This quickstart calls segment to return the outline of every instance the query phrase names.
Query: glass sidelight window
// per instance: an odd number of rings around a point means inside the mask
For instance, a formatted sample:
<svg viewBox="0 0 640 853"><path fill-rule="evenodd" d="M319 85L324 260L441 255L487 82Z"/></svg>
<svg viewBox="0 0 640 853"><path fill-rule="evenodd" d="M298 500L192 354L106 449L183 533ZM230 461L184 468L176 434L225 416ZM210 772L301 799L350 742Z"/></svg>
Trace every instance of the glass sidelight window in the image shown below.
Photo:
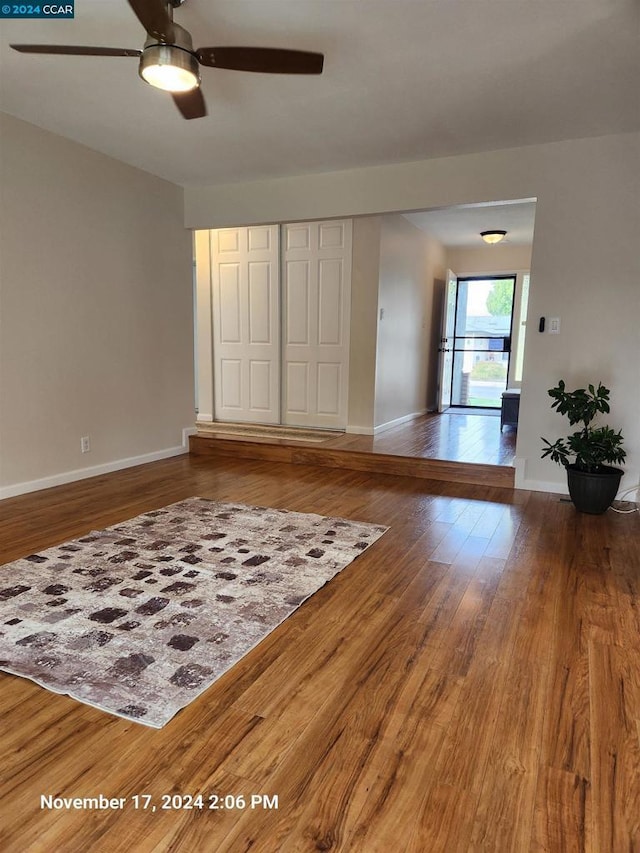
<svg viewBox="0 0 640 853"><path fill-rule="evenodd" d="M500 408L502 392L506 389L511 349L513 307L516 276L478 277L458 278L454 339L452 390L451 405L458 406Z"/></svg>

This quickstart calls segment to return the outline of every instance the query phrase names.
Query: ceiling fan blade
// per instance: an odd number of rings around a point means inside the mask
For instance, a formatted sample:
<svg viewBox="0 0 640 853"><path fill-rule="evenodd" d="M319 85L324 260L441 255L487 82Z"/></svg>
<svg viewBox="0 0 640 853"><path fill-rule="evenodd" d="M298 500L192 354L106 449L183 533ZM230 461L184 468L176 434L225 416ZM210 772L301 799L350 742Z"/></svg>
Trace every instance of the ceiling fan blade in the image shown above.
<svg viewBox="0 0 640 853"><path fill-rule="evenodd" d="M322 74L324 58L323 54L303 51L271 48L247 47L204 47L196 51L196 55L202 65L231 70L283 74Z"/></svg>
<svg viewBox="0 0 640 853"><path fill-rule="evenodd" d="M25 53L48 54L77 55L100 56L124 56L139 57L143 52L137 49L119 48L97 47L73 45L17 44L11 44L10 46L17 51Z"/></svg>
<svg viewBox="0 0 640 853"><path fill-rule="evenodd" d="M159 0L128 0L129 4L140 22L148 34L156 38L161 42L172 43L174 40L174 26L167 10L167 4Z"/></svg>
<svg viewBox="0 0 640 853"><path fill-rule="evenodd" d="M207 115L207 109L201 89L198 87L185 93L172 93L173 100L182 115L186 119L193 119L203 117Z"/></svg>

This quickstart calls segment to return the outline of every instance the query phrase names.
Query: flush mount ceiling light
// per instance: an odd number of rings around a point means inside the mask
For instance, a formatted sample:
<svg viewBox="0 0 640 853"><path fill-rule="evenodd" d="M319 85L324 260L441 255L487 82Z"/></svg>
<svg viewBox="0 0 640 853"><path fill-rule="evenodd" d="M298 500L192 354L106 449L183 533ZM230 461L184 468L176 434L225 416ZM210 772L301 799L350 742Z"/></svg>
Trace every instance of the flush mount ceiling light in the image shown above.
<svg viewBox="0 0 640 853"><path fill-rule="evenodd" d="M489 230L487 231L480 232L480 235L485 242L492 245L501 242L505 237L508 231L502 230Z"/></svg>

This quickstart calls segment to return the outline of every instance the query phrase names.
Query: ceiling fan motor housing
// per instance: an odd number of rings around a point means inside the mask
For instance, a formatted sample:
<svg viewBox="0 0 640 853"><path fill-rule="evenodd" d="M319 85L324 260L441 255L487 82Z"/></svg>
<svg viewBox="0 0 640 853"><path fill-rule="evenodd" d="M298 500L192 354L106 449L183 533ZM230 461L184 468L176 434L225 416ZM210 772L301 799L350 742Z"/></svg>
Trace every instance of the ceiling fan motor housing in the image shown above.
<svg viewBox="0 0 640 853"><path fill-rule="evenodd" d="M171 44L160 42L150 35L145 42L139 66L139 74L145 82L151 82L145 74L146 70L153 66L166 66L184 71L193 76L195 82L194 87L200 85L201 78L199 61L193 52L193 44L192 39L188 31L173 22L174 39Z"/></svg>

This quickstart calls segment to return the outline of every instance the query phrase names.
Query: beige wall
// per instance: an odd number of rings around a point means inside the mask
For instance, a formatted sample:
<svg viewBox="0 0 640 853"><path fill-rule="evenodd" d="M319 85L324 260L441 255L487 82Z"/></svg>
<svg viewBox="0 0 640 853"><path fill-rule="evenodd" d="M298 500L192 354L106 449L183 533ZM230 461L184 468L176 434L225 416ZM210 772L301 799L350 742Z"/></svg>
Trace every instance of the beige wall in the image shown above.
<svg viewBox="0 0 640 853"><path fill-rule="evenodd" d="M432 239L402 216L390 214L381 217L380 272L378 309L385 313L383 317L378 316L378 337L376 368L375 425L380 426L410 415L427 411L429 364L437 359L437 354L431 344L432 309L434 297L434 279L444 276L444 251L438 242Z"/></svg>
<svg viewBox="0 0 640 853"><path fill-rule="evenodd" d="M178 452L183 441L182 430L194 424L191 234L184 229L182 189L14 118L2 116L0 227L0 495L17 493L141 459ZM90 435L91 453L80 454L80 436Z"/></svg>
<svg viewBox="0 0 640 853"><path fill-rule="evenodd" d="M540 456L540 435L554 437L564 432L564 421L550 410L546 391L562 377L570 384L602 380L612 389L611 425L624 430L628 455L623 487L633 487L640 479L640 397L636 391L636 376L640 355L640 204L640 134L632 133L386 166L258 182L185 190L185 219L187 226L205 228L256 222L290 221L444 207L454 204L529 198L537 198L535 235L531 264L530 316L560 316L562 323L561 335L533 334L528 337L517 449L517 482L524 487L565 490L565 472Z"/></svg>
<svg viewBox="0 0 640 853"><path fill-rule="evenodd" d="M458 275L493 274L530 269L532 246L519 246L498 245L473 248L446 248L446 266Z"/></svg>
<svg viewBox="0 0 640 853"><path fill-rule="evenodd" d="M373 432L374 420L378 302L378 291L380 271L380 251L381 217L358 217L353 220L351 302L348 432Z"/></svg>
<svg viewBox="0 0 640 853"><path fill-rule="evenodd" d="M212 422L214 418L214 391L213 328L211 236L209 231L195 231L193 245L196 276L196 295L195 318L196 350L196 405L198 421Z"/></svg>

